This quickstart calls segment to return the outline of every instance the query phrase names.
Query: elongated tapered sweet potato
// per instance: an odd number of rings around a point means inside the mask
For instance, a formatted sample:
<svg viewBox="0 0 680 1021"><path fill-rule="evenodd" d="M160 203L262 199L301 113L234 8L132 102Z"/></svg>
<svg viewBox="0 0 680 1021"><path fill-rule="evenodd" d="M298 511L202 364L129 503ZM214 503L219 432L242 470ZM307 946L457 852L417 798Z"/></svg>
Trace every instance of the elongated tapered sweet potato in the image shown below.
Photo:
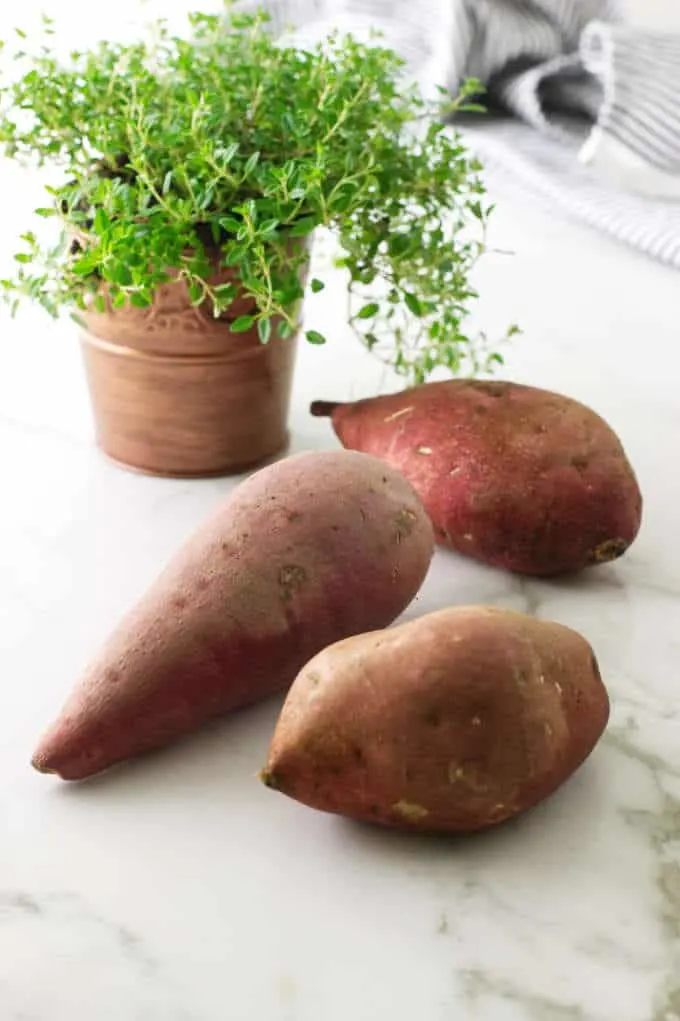
<svg viewBox="0 0 680 1021"><path fill-rule="evenodd" d="M474 558L514 572L540 576L556 575L607 562L621 556L635 539L641 523L642 499L636 478L618 437L601 417L582 404L556 393L508 382L455 380L428 384L398 393L348 404L314 403L312 413L330 416L342 445L381 457L408 476L429 511L438 541Z"/></svg>
<svg viewBox="0 0 680 1021"><path fill-rule="evenodd" d="M591 752L608 723L609 702L591 646L583 637L565 626L490 607L459 607L436 612L394 628L350 638L321 651L300 673L289 691L274 734L263 779L267 785L317 809L402 828L457 832L479 830L503 822L542 801L567 779Z"/></svg>
<svg viewBox="0 0 680 1021"><path fill-rule="evenodd" d="M38 747L32 763L41 771L57 773L66 779L83 778L131 756L166 743L215 716L254 701L289 685L302 665L320 649L344 636L391 623L415 596L427 571L434 547L431 524L409 482L383 462L353 451L302 453L266 468L249 478L180 551L145 596L114 633Z"/></svg>

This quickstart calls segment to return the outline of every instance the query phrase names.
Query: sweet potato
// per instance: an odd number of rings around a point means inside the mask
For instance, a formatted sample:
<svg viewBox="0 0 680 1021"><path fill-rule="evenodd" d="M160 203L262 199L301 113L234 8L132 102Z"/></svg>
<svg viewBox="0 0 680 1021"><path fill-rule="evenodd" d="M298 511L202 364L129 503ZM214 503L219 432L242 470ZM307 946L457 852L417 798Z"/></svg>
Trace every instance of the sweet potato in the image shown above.
<svg viewBox="0 0 680 1021"><path fill-rule="evenodd" d="M391 826L423 830L460 832L480 830L498 824L532 807L558 788L590 754L605 728L610 706L592 649L584 638L565 626L490 607L460 607L436 612L389 630L348 638L319 653L301 672L290 689L274 733L263 782L310 807Z"/></svg>
<svg viewBox="0 0 680 1021"><path fill-rule="evenodd" d="M396 618L418 592L433 553L432 525L408 481L382 461L352 451L302 453L261 470L237 488L236 492L178 553L147 594L114 633L38 747L32 763L41 771L57 773L66 779L81 779L131 756L166 743L215 716L287 687L308 658L330 643L368 628L382 627Z"/></svg>
<svg viewBox="0 0 680 1021"><path fill-rule="evenodd" d="M636 478L617 436L602 418L584 405L556 393L511 383L456 380L425 385L392 395L348 404L313 403L312 413L330 416L342 445L382 457L409 477L430 514L438 541L474 558L511 571L534 576L556 575L607 562L621 556L637 536L641 520L642 500Z"/></svg>

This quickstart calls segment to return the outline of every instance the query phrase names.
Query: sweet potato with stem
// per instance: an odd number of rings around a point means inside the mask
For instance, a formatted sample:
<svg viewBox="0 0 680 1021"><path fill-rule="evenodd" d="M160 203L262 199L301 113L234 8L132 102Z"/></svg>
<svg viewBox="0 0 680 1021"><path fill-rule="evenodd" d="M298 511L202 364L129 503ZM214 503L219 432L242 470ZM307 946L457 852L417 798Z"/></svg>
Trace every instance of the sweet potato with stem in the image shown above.
<svg viewBox="0 0 680 1021"><path fill-rule="evenodd" d="M334 451L300 454L263 469L241 484L232 496L180 550L150 590L116 630L42 740L32 760L36 768L69 779L81 779L146 750L163 745L216 716L287 687L310 656L341 637L391 623L415 596L427 572L433 550L432 526L418 498L406 479L383 462L358 452Z"/></svg>
<svg viewBox="0 0 680 1021"><path fill-rule="evenodd" d="M310 407L313 415L330 417L342 445L383 458L406 475L417 490L432 519L438 541L478 560L518 573L539 576L557 575L612 561L624 553L636 537L641 523L642 500L636 477L617 436L602 418L585 406L560 394L508 382L454 380L427 384L391 395L345 404L317 401Z"/></svg>
<svg viewBox="0 0 680 1021"><path fill-rule="evenodd" d="M352 637L323 650L305 666L291 687L276 727L262 779L267 785L313 808L399 828L452 832L476 831L496 825L534 806L558 788L590 754L606 727L610 703L592 650L585 638L566 627L502 609L476 606L445 609L387 630Z"/></svg>

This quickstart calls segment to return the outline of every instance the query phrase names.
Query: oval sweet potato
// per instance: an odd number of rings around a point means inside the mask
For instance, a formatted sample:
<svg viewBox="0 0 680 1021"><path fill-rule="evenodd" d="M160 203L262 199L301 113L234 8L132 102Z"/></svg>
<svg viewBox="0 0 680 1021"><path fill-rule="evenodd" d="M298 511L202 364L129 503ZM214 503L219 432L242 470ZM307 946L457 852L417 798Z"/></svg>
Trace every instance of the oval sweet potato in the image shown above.
<svg viewBox="0 0 680 1021"><path fill-rule="evenodd" d="M39 770L57 773L67 780L83 778L128 757L166 743L215 716L247 704L289 685L305 662L320 649L344 636L391 623L415 596L427 572L433 550L432 525L409 482L383 462L358 452L335 451L300 454L265 468L249 478L179 552L139 604L119 626L37 748L33 762Z"/></svg>
<svg viewBox="0 0 680 1021"><path fill-rule="evenodd" d="M641 524L642 500L636 477L617 436L602 418L585 406L560 394L512 383L454 380L421 386L392 395L346 404L314 403L312 413L332 416L333 427L344 446L382 457L409 477L430 514L438 541L474 558L511 571L534 576L556 575L607 562L621 556L634 540Z"/></svg>
<svg viewBox="0 0 680 1021"><path fill-rule="evenodd" d="M261 777L267 785L313 808L396 827L457 832L480 830L508 820L546 798L568 778L592 751L607 723L610 703L591 647L581 635L563 626L488 606L445 609L386 631L352 637L321 652L300 672L289 692L272 739L268 764Z"/></svg>

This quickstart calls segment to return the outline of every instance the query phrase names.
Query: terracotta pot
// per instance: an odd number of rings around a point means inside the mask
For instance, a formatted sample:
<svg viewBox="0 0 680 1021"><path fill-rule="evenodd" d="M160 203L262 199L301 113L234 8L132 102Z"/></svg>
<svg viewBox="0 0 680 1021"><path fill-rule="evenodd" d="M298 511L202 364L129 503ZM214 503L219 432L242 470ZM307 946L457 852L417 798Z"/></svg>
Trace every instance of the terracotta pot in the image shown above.
<svg viewBox="0 0 680 1021"><path fill-rule="evenodd" d="M126 307L101 313L90 311L83 316L86 329L81 338L87 377L93 406L98 445L111 458L125 466L155 475L191 477L230 474L254 465L281 451L288 442L287 422L296 344L294 337L281 341L273 328L270 343L262 345L255 329L247 333L231 333L230 321L249 310L247 300L239 297L224 318L215 320L207 306L191 307L185 281L174 281L160 286L150 309ZM229 270L219 276L229 280Z"/></svg>

